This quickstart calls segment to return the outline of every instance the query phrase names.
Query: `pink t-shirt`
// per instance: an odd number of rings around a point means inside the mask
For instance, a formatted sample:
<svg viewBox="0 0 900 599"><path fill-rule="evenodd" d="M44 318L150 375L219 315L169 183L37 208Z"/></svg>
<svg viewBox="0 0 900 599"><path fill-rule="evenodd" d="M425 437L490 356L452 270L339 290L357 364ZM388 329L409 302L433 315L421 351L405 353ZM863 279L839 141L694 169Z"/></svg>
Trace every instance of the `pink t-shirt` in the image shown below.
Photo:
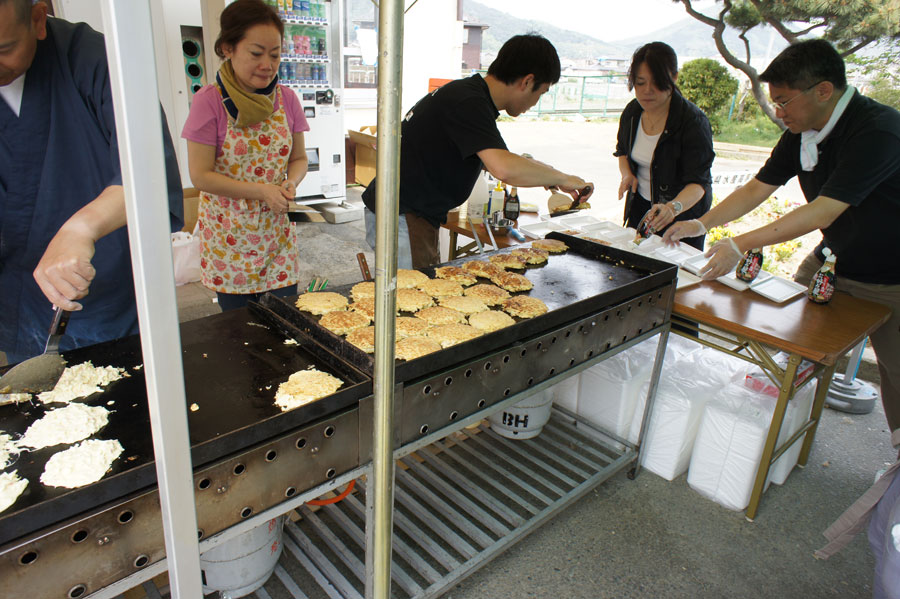
<svg viewBox="0 0 900 599"><path fill-rule="evenodd" d="M217 147L217 156L221 153L227 129L228 116L223 104L222 99L215 85L206 85L194 94L191 107L182 132L182 137L193 142ZM289 128L292 133L309 131L310 129L298 97L290 88L279 85L284 103L287 121ZM275 110L279 107L276 99Z"/></svg>

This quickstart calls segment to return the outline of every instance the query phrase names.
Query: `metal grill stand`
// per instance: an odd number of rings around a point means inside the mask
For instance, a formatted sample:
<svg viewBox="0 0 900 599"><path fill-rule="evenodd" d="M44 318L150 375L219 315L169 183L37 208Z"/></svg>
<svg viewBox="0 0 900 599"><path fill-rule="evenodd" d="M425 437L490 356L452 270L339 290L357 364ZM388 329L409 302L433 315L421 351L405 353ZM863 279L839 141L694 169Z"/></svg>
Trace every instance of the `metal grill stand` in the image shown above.
<svg viewBox="0 0 900 599"><path fill-rule="evenodd" d="M634 478L640 458L640 441L635 445L600 429L566 410L555 408L540 435L527 441L503 438L481 422L487 413L513 404L656 334L660 337L641 434L642 440L654 397L669 327L668 323L550 379L458 421L452 426L429 434L397 449L391 571L392 596L401 599L436 598L607 479L631 465L628 476ZM288 597L301 598L362 599L367 596L366 547L370 546L373 503L370 482L371 464L362 469L354 491L343 500L314 511L302 504L285 527L284 550L273 577L253 595L261 599Z"/></svg>

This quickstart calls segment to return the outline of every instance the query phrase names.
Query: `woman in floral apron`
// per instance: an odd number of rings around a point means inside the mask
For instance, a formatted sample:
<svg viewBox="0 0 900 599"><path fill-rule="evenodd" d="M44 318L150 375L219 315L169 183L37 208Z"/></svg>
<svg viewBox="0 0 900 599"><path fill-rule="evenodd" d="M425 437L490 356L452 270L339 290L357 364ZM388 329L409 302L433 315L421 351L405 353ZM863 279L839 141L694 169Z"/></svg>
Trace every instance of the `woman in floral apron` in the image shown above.
<svg viewBox="0 0 900 599"><path fill-rule="evenodd" d="M294 229L286 212L308 167L303 132L310 130L296 94L276 81L282 45L283 25L277 14L261 0L236 0L221 13L221 32L215 44L216 55L225 60L216 75L216 83L202 88L195 95L182 135L187 140L189 169L192 182L201 191L198 224L201 245L201 283L216 292L222 311L238 308L267 291L283 297L296 293L299 257Z"/></svg>

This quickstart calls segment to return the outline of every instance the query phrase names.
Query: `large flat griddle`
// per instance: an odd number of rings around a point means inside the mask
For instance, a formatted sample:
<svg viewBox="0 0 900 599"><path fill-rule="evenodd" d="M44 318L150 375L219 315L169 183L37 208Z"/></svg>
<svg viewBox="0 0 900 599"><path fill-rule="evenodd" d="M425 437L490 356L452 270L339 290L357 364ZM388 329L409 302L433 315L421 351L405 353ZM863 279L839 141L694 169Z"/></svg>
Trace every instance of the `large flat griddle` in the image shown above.
<svg viewBox="0 0 900 599"><path fill-rule="evenodd" d="M187 405L196 404L198 411L188 411L192 464L196 468L285 432L356 405L358 400L371 393L371 380L347 364L343 363L308 339L299 339L300 345L284 345L284 333L243 309L188 322L181 326ZM91 360L95 366L108 365L126 368L130 377L111 383L104 392L79 400L90 405L102 405L111 410L108 424L93 439L118 439L125 450L102 480L76 490L43 486L39 480L47 459L67 446L58 446L21 454L11 467L30 482L27 489L14 505L0 514L0 545L90 509L157 483L143 368L134 369L142 363L140 339L136 336L64 353L69 365ZM273 404L278 385L292 373L313 366L345 381L345 385L333 395L286 413ZM0 407L0 430L19 437L47 408L36 402Z"/></svg>
<svg viewBox="0 0 900 599"><path fill-rule="evenodd" d="M532 319L515 318L516 324L501 330L410 361L396 360L395 379L399 382L412 381L482 355L514 344L654 289L674 284L678 269L671 264L553 231L548 237L564 241L571 248L563 254L552 254L546 264L527 268L524 274L534 285L533 290L514 295L529 295L541 299L548 307L548 313ZM293 307L293 298L282 300L269 296L263 303L370 377L374 371L374 358L318 324L319 317ZM491 255L511 252L515 247L475 257L459 259L444 264L457 266L474 259L487 259ZM352 285L331 290L349 297ZM421 270L433 278L434 268ZM479 283L490 282L479 277Z"/></svg>

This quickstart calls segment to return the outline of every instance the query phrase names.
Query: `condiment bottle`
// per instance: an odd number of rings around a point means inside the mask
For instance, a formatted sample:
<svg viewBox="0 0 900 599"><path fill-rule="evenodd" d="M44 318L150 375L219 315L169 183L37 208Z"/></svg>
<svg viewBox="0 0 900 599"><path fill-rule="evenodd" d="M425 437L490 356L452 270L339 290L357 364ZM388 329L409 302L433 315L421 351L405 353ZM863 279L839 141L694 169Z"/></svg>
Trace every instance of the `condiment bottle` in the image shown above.
<svg viewBox="0 0 900 599"><path fill-rule="evenodd" d="M754 280L760 272L763 261L763 254L761 248L753 248L745 253L745 254L738 264L735 271L736 278L740 280L748 283Z"/></svg>
<svg viewBox="0 0 900 599"><path fill-rule="evenodd" d="M638 244L650 237L656 232L650 225L649 210L640 221L636 229L636 236L634 242Z"/></svg>
<svg viewBox="0 0 900 599"><path fill-rule="evenodd" d="M484 214L485 220L490 220L494 211L502 210L503 207L504 193L502 182L498 180L494 188L490 193L489 203L486 205Z"/></svg>
<svg viewBox="0 0 900 599"><path fill-rule="evenodd" d="M835 287L835 266L836 258L828 248L824 248L823 253L826 257L823 265L809 283L808 292L808 299L816 303L824 304L829 302L833 295Z"/></svg>
<svg viewBox="0 0 900 599"><path fill-rule="evenodd" d="M515 220L519 217L520 211L520 204L516 187L511 187L509 196L506 200L503 210L505 219Z"/></svg>

